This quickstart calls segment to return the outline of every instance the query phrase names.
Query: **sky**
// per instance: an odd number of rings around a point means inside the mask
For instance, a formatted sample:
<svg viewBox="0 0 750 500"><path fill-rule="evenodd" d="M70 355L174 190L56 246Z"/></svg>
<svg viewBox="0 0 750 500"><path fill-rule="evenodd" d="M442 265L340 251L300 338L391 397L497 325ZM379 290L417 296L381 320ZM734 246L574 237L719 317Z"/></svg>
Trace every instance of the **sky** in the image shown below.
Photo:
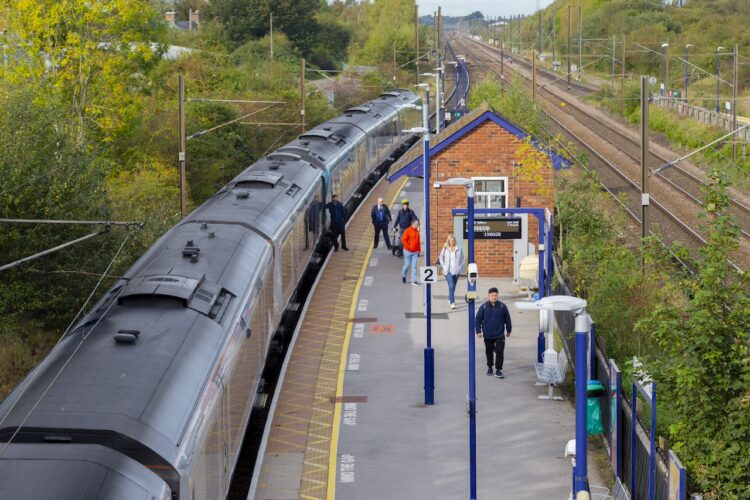
<svg viewBox="0 0 750 500"><path fill-rule="evenodd" d="M481 11L484 15L493 17L520 14L530 14L536 11L537 1L539 2L542 9L553 2L552 0L416 0L419 7L420 15L430 14L436 11L438 6L442 7L442 13L446 16L458 16L467 15L475 11Z"/></svg>

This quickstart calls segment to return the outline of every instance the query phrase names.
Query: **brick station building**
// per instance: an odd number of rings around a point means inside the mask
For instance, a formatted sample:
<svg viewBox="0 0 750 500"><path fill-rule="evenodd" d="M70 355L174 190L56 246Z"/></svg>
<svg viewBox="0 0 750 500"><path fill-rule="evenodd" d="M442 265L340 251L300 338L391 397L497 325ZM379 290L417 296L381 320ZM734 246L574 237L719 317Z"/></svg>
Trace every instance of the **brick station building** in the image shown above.
<svg viewBox="0 0 750 500"><path fill-rule="evenodd" d="M452 208L467 208L467 193L464 187L444 185L435 189L434 183L457 177L474 179L475 190L475 208L498 208L521 207L554 209L553 169L569 166L563 158L542 148L533 138L493 110L485 103L430 139L430 202L431 258L436 263L443 244L449 234L454 234L460 244L463 239L462 229L452 212ZM482 276L513 277L514 240L475 240L475 260ZM422 153L424 143L420 140L389 169L389 181L392 182L403 176L422 177L423 164ZM528 243L534 244L534 251L538 254L538 222L536 217L528 215Z"/></svg>

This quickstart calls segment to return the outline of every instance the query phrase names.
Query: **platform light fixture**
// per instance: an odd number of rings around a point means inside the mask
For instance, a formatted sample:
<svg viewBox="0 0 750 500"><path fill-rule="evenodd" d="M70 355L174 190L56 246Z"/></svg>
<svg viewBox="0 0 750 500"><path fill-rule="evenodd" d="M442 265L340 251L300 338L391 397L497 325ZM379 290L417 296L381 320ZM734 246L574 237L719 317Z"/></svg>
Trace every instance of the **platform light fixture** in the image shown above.
<svg viewBox="0 0 750 500"><path fill-rule="evenodd" d="M516 308L523 310L546 310L550 314L556 311L563 311L572 313L575 317L575 368L576 372L575 389L575 399L576 403L575 412L575 459L573 467L573 487L572 498L578 498L579 492L589 492L587 469L587 387L588 375L587 365L588 337L591 326L591 319L587 312L587 300L576 297L559 295L545 297L535 302L515 302Z"/></svg>
<svg viewBox="0 0 750 500"><path fill-rule="evenodd" d="M721 80L720 71L720 59L721 51L726 49L722 46L718 46L716 52L716 66L717 70L716 75L717 82L716 93L716 114L720 113L720 84Z"/></svg>
<svg viewBox="0 0 750 500"><path fill-rule="evenodd" d="M665 82L665 50L669 48L669 43L661 43L661 57L660 70L661 74L660 89L660 97L664 97L666 85Z"/></svg>

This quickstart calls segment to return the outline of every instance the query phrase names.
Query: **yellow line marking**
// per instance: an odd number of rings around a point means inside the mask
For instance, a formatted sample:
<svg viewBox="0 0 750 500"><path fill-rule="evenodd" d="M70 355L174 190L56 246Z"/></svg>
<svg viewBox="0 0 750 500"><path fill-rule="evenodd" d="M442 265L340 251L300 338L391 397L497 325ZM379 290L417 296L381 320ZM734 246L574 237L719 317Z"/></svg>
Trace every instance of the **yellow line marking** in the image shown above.
<svg viewBox="0 0 750 500"><path fill-rule="evenodd" d="M329 455L328 477L327 500L335 500L335 495L337 464L337 453L342 405L340 402L336 402L335 405ZM340 358L336 391L335 396L337 397L336 401L340 401L338 398L343 396L344 376L353 323L348 321ZM367 270L370 258L373 250L371 245L370 245L361 268L352 298L351 304L348 317L354 317L356 310L359 295L362 283ZM404 177L403 181L394 194L391 201L387 206L393 205L406 184L408 177Z"/></svg>

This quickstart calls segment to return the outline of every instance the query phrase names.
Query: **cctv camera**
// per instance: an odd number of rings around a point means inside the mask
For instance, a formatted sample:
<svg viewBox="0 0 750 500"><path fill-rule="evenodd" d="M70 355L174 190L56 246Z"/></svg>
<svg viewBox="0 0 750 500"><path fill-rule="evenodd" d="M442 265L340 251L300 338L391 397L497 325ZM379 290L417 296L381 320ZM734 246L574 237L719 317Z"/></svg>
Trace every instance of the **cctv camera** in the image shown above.
<svg viewBox="0 0 750 500"><path fill-rule="evenodd" d="M473 286L475 285L477 280L479 276L478 269L478 267L476 263L470 263L468 266L468 271L467 273L469 284Z"/></svg>

